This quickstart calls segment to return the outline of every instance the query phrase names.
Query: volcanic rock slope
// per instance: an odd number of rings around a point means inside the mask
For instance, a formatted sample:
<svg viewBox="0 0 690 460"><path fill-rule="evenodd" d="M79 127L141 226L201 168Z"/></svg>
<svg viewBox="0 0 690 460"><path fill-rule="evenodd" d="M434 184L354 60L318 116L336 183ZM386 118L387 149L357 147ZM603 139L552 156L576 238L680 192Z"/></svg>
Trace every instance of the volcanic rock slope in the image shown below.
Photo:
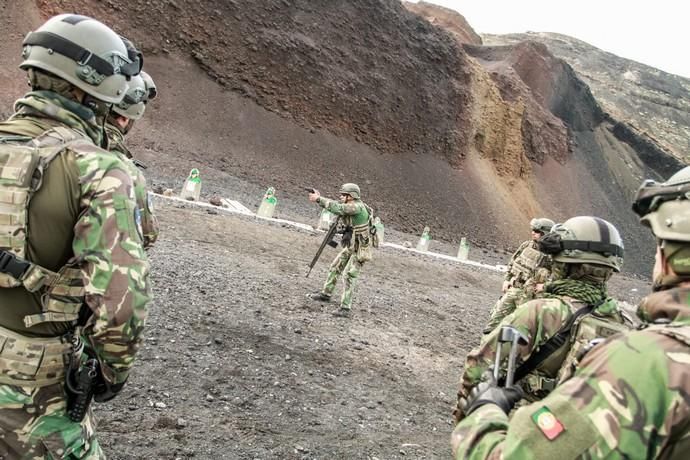
<svg viewBox="0 0 690 460"><path fill-rule="evenodd" d="M616 130L620 137L640 145L647 144L649 149L654 146L671 154L684 163L688 163L690 159L690 85L690 79L670 74L660 70L604 51L572 37L554 33L530 32L525 34L487 35L482 36L485 45L503 45L531 41L542 43L556 56L566 61L589 87L602 108L617 122Z"/></svg>
<svg viewBox="0 0 690 460"><path fill-rule="evenodd" d="M9 38L1 46L3 61L13 66L2 70L8 82L24 81L20 71L12 69L19 61L19 43L25 31L53 13L73 11L98 17L138 43L146 54L146 68L155 76L161 95L131 135L132 150L150 166L147 173L153 183L177 188L191 166L201 167L206 191L236 196L252 207L267 185L277 187L283 216L310 213L303 204L302 186L314 186L331 195L342 181L360 182L365 196L391 228L415 234L428 224L435 238L457 243L462 235L486 249L514 248L527 234L527 224L532 216L547 215L559 221L576 214L598 214L625 229L628 270L646 271L646 260L638 254L649 251L649 237L639 228L629 210L629 196L643 176L660 177L654 166L664 157L663 149L651 160L644 158L640 144L615 134L613 122L571 67L553 56L546 48L532 41L504 47L485 47L462 18L432 19L429 11L416 13L395 0L358 0L347 2L284 0L245 1L139 0L39 0L35 2L5 2L1 23ZM13 82L0 96L5 112L23 89Z"/></svg>

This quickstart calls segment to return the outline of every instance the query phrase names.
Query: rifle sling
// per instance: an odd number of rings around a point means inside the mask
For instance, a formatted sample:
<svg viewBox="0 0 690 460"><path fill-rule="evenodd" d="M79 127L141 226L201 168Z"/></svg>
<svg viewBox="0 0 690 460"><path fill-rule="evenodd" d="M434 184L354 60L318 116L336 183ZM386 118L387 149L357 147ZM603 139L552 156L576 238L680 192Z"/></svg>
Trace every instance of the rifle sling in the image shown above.
<svg viewBox="0 0 690 460"><path fill-rule="evenodd" d="M529 374L541 364L550 356L564 345L570 336L572 327L576 320L583 315L590 313L605 301L605 299L595 305L587 305L574 312L567 322L535 352L531 354L529 358L517 368L514 378L514 382L516 383ZM505 386L505 378L501 378L500 385Z"/></svg>

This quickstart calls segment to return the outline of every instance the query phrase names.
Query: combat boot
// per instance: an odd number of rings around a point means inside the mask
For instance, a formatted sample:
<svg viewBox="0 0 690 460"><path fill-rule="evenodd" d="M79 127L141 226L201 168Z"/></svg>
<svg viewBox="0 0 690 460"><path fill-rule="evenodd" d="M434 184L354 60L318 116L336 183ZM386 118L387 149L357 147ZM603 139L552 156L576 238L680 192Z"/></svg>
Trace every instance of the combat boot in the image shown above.
<svg viewBox="0 0 690 460"><path fill-rule="evenodd" d="M333 313L333 316L347 318L349 318L351 314L351 309L341 307Z"/></svg>
<svg viewBox="0 0 690 460"><path fill-rule="evenodd" d="M324 302L328 302L331 300L331 296L327 294L320 292L314 292L316 293L311 293L307 294L307 298L313 300Z"/></svg>

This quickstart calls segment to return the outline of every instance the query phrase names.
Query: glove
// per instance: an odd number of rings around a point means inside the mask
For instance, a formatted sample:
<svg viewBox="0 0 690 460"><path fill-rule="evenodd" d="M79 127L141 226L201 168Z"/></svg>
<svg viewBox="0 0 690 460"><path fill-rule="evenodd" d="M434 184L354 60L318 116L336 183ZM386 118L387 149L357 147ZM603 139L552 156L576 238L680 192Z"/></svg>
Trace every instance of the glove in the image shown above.
<svg viewBox="0 0 690 460"><path fill-rule="evenodd" d="M99 372L99 377L96 384L94 388L94 401L100 403L106 402L114 398L124 388L126 381L119 384L110 384L105 381Z"/></svg>
<svg viewBox="0 0 690 460"><path fill-rule="evenodd" d="M478 408L486 404L493 404L497 406L507 415L518 401L524 397L524 393L520 387L515 385L510 387L498 387L496 382L491 373L485 373L482 378L485 379L472 389L468 397L461 400L460 405L465 416L469 415Z"/></svg>

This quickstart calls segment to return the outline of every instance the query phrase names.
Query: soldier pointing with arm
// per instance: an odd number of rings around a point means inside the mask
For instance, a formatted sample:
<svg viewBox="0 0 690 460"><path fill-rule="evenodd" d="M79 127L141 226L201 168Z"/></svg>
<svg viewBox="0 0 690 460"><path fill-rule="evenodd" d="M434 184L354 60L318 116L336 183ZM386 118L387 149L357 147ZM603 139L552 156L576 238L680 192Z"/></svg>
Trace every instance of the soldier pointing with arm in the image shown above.
<svg viewBox="0 0 690 460"><path fill-rule="evenodd" d="M338 277L343 274L344 289L341 299L340 308L334 315L348 317L351 311L352 300L358 278L364 264L371 259L371 237L369 229L371 210L361 199L359 185L351 183L345 183L340 189L340 199L337 201L321 197L317 190L313 190L309 195L309 200L318 204L323 208L340 217L344 230L342 242L343 248L333 261L330 266L326 281L321 291L310 295L311 299L322 301L329 301L333 293Z"/></svg>

